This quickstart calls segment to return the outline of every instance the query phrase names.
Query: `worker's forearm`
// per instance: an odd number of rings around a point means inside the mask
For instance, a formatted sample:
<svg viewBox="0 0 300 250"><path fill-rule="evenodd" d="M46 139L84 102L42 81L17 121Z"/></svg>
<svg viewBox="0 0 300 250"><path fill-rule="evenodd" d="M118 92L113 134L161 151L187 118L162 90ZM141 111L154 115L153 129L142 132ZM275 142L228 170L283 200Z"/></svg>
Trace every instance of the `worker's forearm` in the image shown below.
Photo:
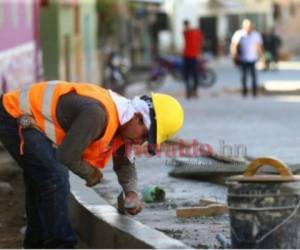
<svg viewBox="0 0 300 250"><path fill-rule="evenodd" d="M125 193L132 191L133 192L138 193L137 176L135 165L134 163L129 163L125 165L119 165L115 166L114 164L114 169L117 175L118 179L119 182Z"/></svg>
<svg viewBox="0 0 300 250"><path fill-rule="evenodd" d="M74 173L84 179L87 179L93 172L93 167L91 166L86 162L82 160L78 160L72 161L72 159L65 156L65 154L61 153L63 152L58 150L57 153L57 157L58 161L64 165Z"/></svg>

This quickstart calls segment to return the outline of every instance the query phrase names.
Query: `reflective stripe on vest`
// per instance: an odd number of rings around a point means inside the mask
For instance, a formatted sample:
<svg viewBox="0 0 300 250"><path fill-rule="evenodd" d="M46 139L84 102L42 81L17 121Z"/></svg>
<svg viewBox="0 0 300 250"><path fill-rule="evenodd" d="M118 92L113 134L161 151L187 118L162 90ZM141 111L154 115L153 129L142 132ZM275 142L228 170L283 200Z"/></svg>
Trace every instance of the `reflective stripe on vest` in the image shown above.
<svg viewBox="0 0 300 250"><path fill-rule="evenodd" d="M29 87L25 87L27 88L21 89L19 100L19 108L21 111L22 112L26 114L31 114L30 108L29 97Z"/></svg>
<svg viewBox="0 0 300 250"><path fill-rule="evenodd" d="M52 99L55 87L58 82L59 81L51 81L47 82L47 87L44 94L44 97L41 110L45 117L45 132L48 137L54 142L56 142L56 136L54 123L52 117Z"/></svg>
<svg viewBox="0 0 300 250"><path fill-rule="evenodd" d="M49 81L45 90L41 109L45 119L44 118L45 123L45 127L44 131L48 138L49 138L54 142L56 142L56 137L55 128L52 117L52 99L55 88L58 82L59 81ZM19 106L20 110L26 114L28 114L32 115L30 108L29 97L30 87L21 90L19 101Z"/></svg>

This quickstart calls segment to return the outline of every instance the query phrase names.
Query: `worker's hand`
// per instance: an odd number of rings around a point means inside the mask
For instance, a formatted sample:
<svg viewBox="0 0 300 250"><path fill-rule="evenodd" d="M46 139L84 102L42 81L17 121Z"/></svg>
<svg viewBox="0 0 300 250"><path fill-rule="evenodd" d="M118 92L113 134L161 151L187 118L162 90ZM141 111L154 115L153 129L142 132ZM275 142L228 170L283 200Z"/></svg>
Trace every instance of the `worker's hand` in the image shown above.
<svg viewBox="0 0 300 250"><path fill-rule="evenodd" d="M101 180L103 176L102 172L98 169L97 168L93 168L94 171L93 172L86 180L86 186L91 187L99 183L100 183Z"/></svg>
<svg viewBox="0 0 300 250"><path fill-rule="evenodd" d="M125 194L127 195L126 196L124 206L126 210L129 214L134 215L138 214L143 208L144 206L140 199L139 198L137 193L133 192L129 192Z"/></svg>

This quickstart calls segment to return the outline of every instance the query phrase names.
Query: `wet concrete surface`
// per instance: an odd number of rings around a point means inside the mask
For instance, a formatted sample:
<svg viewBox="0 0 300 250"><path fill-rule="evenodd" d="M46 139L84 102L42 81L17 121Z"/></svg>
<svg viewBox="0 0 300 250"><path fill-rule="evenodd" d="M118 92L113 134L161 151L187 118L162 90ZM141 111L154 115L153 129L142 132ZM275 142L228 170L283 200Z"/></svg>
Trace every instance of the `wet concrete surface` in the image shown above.
<svg viewBox="0 0 300 250"><path fill-rule="evenodd" d="M167 164L168 157L155 157L150 159L145 157L139 157L136 161L139 183L139 189L141 190L146 187L154 185L158 186L164 189L166 193L166 198L165 202L145 204L144 210L138 215L133 218L151 227L163 232L173 238L180 240L188 246L199 248L217 248L220 246L215 236L220 232L229 238L229 224L228 215L221 216L210 218L176 218L176 208L181 207L185 207L198 206L201 198L209 197L214 200L225 202L226 198L226 186L203 181L174 178L168 176L168 172L173 168ZM116 175L112 169L112 166L108 166L104 172L104 181L95 188L97 192L111 204L116 203L117 197L121 189L117 181Z"/></svg>

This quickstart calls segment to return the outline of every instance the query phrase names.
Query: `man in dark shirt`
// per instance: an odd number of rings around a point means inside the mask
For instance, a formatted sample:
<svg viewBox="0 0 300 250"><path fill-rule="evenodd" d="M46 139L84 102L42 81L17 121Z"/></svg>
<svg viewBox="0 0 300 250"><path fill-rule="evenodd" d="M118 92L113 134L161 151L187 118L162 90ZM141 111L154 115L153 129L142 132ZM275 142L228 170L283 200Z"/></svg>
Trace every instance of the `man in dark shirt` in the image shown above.
<svg viewBox="0 0 300 250"><path fill-rule="evenodd" d="M281 40L279 36L275 33L274 29L271 29L270 32L263 34L263 42L264 54L265 66L264 70L269 70L272 63L273 61L273 66L275 70L278 69L278 64L277 66L278 60L278 51L281 45Z"/></svg>

